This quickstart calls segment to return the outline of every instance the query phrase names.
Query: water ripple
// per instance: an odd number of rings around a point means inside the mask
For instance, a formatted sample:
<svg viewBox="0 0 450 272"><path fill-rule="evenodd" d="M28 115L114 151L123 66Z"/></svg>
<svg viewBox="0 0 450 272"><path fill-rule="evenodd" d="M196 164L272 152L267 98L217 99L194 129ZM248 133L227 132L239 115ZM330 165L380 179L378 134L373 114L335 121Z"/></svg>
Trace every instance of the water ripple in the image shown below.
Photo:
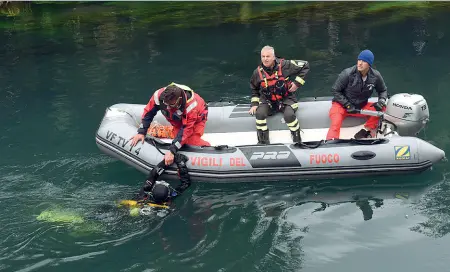
<svg viewBox="0 0 450 272"><path fill-rule="evenodd" d="M16 271L19 272L25 272L32 271L45 266L53 262L55 260L53 259L45 259L43 260L38 262L32 265L28 266L25 268Z"/></svg>
<svg viewBox="0 0 450 272"><path fill-rule="evenodd" d="M100 5L99 15L106 20L93 24L85 13L97 5L88 5L84 11L70 9L65 13L72 15L59 30L46 8L38 24L44 28L36 32L6 30L1 33L0 97L3 133L0 137L4 145L0 176L0 269L18 271L78 269L109 271L297 271L303 269L321 271L349 271L356 265L365 265L359 256L391 256L407 252L416 258L434 250L448 238L450 215L449 174L437 177L447 165L436 167L437 171L411 177L400 176L384 179L387 183L395 183L392 187L380 185L381 178L358 178L359 186L346 179L340 185L328 180L309 183L274 183L209 185L194 182L191 188L177 200L175 209L163 217L130 216L129 211L116 206L116 200L130 197L139 188L144 175L88 146L93 144L91 134L96 128L106 106L119 102L142 103L152 91L171 81L184 83L198 91L208 101L224 99L244 104L250 102L249 76L258 63L259 48L267 44L274 44L281 57L306 59L312 64L307 83L298 93L299 97L329 95L331 86L342 68L354 63L356 54L367 45L372 44L388 87L395 92L406 89L412 92L429 91L427 98L435 120L427 132L435 143L448 151L449 138L445 123L446 105L441 97L449 83L448 70L435 68L429 75L430 62L437 67L446 67L446 49L445 20L435 15L432 20L443 20L439 25L429 20L414 18L412 34L403 39L397 34L406 29L393 24L386 28L370 28L353 18L344 22L332 15L299 9L292 21L285 18L253 24L227 24L165 32L145 9L129 10ZM414 190L408 179L440 182ZM170 5L164 12L178 17L184 12ZM400 38L399 42L379 42L375 33L384 33L387 40ZM425 261L426 265L446 264L445 260L434 257ZM405 46L417 54L417 58L405 58ZM214 42L188 42L207 36ZM258 13L246 4L248 15L253 18ZM14 24L18 27L24 18L29 24L34 17L25 16ZM213 10L213 18L223 16L219 10ZM419 262L409 258L407 264L414 266ZM344 262L349 264L347 269L338 269ZM265 10L273 6L260 5ZM441 247L443 253L449 248Z"/></svg>
<svg viewBox="0 0 450 272"><path fill-rule="evenodd" d="M60 262L64 263L67 262L78 261L87 258L91 258L94 256L100 255L105 253L107 252L106 250L102 250L102 251L95 252L91 252L84 254L69 257L65 257L60 260Z"/></svg>

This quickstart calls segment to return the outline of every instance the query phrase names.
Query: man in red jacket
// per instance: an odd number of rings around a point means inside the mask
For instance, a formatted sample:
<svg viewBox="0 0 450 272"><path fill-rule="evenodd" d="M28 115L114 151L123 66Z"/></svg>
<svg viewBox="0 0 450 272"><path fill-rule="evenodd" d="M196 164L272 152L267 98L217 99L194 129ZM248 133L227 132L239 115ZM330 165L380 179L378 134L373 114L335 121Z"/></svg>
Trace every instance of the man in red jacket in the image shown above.
<svg viewBox="0 0 450 272"><path fill-rule="evenodd" d="M185 144L197 146L210 146L210 143L200 138L203 134L207 119L208 111L206 103L200 96L187 86L174 83L171 84L156 91L152 96L145 108L142 117L141 124L136 135L132 139L131 146L136 145L139 141L144 142L145 136L150 125L158 111L160 110L167 120L170 122L174 129L174 138L168 152L164 156L166 165L171 165L174 161L174 156L181 147Z"/></svg>

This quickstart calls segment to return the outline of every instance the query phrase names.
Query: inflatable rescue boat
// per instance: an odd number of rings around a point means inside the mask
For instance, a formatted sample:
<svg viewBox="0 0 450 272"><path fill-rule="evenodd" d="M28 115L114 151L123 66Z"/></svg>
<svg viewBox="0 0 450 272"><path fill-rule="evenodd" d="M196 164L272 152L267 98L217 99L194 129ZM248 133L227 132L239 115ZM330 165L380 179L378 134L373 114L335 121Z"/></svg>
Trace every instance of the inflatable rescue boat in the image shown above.
<svg viewBox="0 0 450 272"><path fill-rule="evenodd" d="M211 143L212 147L200 147L185 145L179 151L189 157L188 165L192 180L199 181L218 182L315 179L373 175L416 173L426 170L445 157L444 151L416 136L426 125L429 120L429 109L426 101L421 95L402 93L393 96L388 100L385 113L374 111L361 111L362 114L380 116L379 129L373 133L373 138L354 140L353 135L360 130L367 118L347 117L341 127L340 139L325 141L330 122L328 114L331 104L331 97L305 98L299 100L299 109L296 113L301 127L302 144L293 143L288 129L281 113L276 113L267 119L271 145L258 145L255 124L255 117L249 114L250 104L235 104L231 102L208 102L209 114L203 138ZM96 135L96 143L101 151L128 164L147 174L162 158L167 151L172 139L147 136L145 142L132 147L130 138L136 134L145 105L120 103L107 108ZM177 179L175 164L161 176L165 179ZM170 125L159 111L151 124ZM372 98L368 101L375 102L377 98Z"/></svg>

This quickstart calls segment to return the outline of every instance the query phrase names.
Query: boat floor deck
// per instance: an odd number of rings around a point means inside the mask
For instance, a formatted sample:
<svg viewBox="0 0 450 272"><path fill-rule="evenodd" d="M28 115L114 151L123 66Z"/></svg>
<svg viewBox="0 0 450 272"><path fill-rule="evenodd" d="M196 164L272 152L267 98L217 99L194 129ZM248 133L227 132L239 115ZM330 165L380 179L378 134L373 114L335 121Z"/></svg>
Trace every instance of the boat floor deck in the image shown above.
<svg viewBox="0 0 450 272"><path fill-rule="evenodd" d="M244 145L257 145L257 135L256 131L249 131L247 132L219 133L205 133L201 138L209 142L210 142L212 146L221 145L235 146ZM302 142L325 140L329 128L321 128L319 129L305 129L301 131ZM291 134L289 130L274 130L269 133L270 143L274 144L277 143L292 143ZM360 125L358 126L341 128L340 139L347 139L354 138L354 136L364 125ZM166 142L171 142L171 139L160 139Z"/></svg>

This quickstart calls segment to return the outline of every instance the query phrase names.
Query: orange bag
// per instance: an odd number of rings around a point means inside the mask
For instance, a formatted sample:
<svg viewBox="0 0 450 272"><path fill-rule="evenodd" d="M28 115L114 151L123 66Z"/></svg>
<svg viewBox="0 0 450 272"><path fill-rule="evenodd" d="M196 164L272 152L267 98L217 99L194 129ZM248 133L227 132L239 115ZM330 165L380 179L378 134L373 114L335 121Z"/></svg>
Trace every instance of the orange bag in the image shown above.
<svg viewBox="0 0 450 272"><path fill-rule="evenodd" d="M168 138L172 139L174 138L173 131L173 127L170 125L163 125L157 122L152 122L148 130L147 131L147 135L148 135L159 138Z"/></svg>

